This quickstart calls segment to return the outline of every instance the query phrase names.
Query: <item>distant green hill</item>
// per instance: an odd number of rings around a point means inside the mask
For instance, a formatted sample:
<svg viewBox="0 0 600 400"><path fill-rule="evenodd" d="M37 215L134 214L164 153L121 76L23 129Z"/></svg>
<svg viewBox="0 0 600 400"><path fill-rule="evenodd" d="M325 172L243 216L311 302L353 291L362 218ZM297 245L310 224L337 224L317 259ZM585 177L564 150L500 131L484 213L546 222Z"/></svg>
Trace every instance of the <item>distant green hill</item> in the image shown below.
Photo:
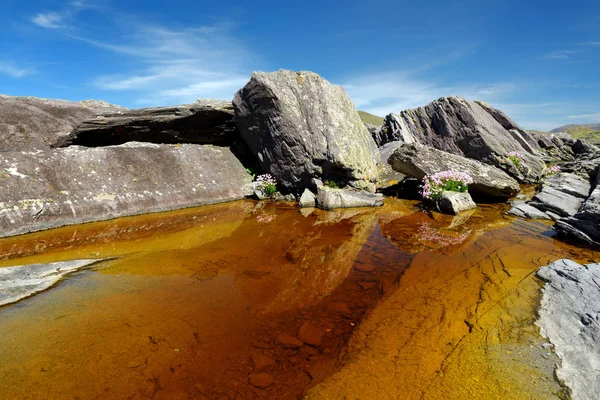
<svg viewBox="0 0 600 400"><path fill-rule="evenodd" d="M587 124L577 125L575 124L562 126L551 131L551 133L561 132L565 132L578 139L584 139L588 141L596 144L600 143L600 123L595 124Z"/></svg>
<svg viewBox="0 0 600 400"><path fill-rule="evenodd" d="M379 117L364 111L358 111L358 112L363 122L368 124L375 125L383 125L384 119L383 117Z"/></svg>

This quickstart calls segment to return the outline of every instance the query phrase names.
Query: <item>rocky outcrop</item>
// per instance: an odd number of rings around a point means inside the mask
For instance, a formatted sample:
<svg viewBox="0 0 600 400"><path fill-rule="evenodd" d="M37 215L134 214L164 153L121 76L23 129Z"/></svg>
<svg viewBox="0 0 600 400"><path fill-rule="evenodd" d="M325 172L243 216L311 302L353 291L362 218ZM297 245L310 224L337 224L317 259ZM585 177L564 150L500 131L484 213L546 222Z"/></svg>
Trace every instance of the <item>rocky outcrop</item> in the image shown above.
<svg viewBox="0 0 600 400"><path fill-rule="evenodd" d="M38 264L0 268L0 306L13 303L49 288L56 284L67 275L98 262L100 260L74 260L45 264Z"/></svg>
<svg viewBox="0 0 600 400"><path fill-rule="evenodd" d="M548 338L555 347L556 354L562 359L557 369L557 376L571 389L571 397L575 400L597 399L600 392L600 299L600 264L581 265L569 260L559 260L539 270L536 275L545 281L537 325L540 325L542 335Z"/></svg>
<svg viewBox="0 0 600 400"><path fill-rule="evenodd" d="M374 138L379 146L392 141L401 141L407 143L421 143L449 153L476 160L495 166L506 171L511 175L524 182L533 182L541 176L545 167L541 158L535 153L539 147L533 137L517 125L501 112L481 103L473 102L457 97L448 97L434 101L427 106L388 115L385 120L385 125L380 134ZM511 150L522 154L527 166L523 172L518 171L507 158Z"/></svg>
<svg viewBox="0 0 600 400"><path fill-rule="evenodd" d="M141 144L133 142L124 145L98 148L85 148L77 146L47 151L4 153L0 161L0 236L8 236L60 226L113 218L122 216L175 209L238 199L244 197L243 186L252 179L240 162L229 149L214 146Z"/></svg>
<svg viewBox="0 0 600 400"><path fill-rule="evenodd" d="M542 184L542 190L534 196L532 200L528 202L519 202L513 203L512 207L507 214L528 218L552 219L557 220L561 218L575 215L579 210L585 200L588 196L590 191L590 183L586 180L574 174L568 173L561 173L545 179Z"/></svg>
<svg viewBox="0 0 600 400"><path fill-rule="evenodd" d="M127 110L116 113L102 115L85 121L80 124L67 136L59 138L54 147L66 147L72 145L78 145L92 147L118 145L133 141L166 144L186 143L201 144L210 144L228 146L240 137L235 125L233 109L231 102L214 100L200 100L196 103L169 107L147 108L134 110Z"/></svg>
<svg viewBox="0 0 600 400"><path fill-rule="evenodd" d="M376 146L350 99L342 88L331 84L313 72L297 72L281 70L273 73L254 73L247 85L236 94L233 101L237 125L243 138L252 152L258 159L263 170L273 175L284 189L299 196L305 188L316 190L318 180L330 180L343 183L359 189L375 190L377 179L377 164L378 155Z"/></svg>
<svg viewBox="0 0 600 400"><path fill-rule="evenodd" d="M600 186L597 178L594 189L589 197L584 201L577 213L569 217L560 219L555 226L558 232L564 235L569 236L587 243L594 246L600 246Z"/></svg>
<svg viewBox="0 0 600 400"><path fill-rule="evenodd" d="M389 158L389 163L395 171L419 179L437 172L451 170L468 173L473 179L473 183L469 187L469 191L475 196L490 198L506 199L515 195L519 192L520 188L516 180L497 168L458 155L452 154L413 142L397 148Z"/></svg>
<svg viewBox="0 0 600 400"><path fill-rule="evenodd" d="M324 187L319 187L316 196L316 205L320 208L326 210L330 210L338 208L373 207L381 206L384 204L383 195L379 194L369 193L364 191L354 190L336 189Z"/></svg>
<svg viewBox="0 0 600 400"><path fill-rule="evenodd" d="M0 95L0 152L9 151L18 151L36 149L42 150L47 149L59 138L68 135L80 122L108 113L117 113L126 109L101 101L95 101L91 100L79 102L73 102L62 100L55 100L30 97L16 97Z"/></svg>

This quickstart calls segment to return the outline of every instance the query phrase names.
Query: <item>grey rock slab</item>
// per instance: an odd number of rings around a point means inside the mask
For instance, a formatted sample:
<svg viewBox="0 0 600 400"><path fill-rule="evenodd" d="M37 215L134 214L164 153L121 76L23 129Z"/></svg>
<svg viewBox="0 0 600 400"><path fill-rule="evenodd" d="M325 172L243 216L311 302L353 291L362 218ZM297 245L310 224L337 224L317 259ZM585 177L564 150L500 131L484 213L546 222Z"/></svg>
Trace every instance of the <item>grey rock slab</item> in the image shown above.
<svg viewBox="0 0 600 400"><path fill-rule="evenodd" d="M340 208L367 207L375 207L382 206L384 202L383 195L361 191L327 188L329 187L320 187L317 192L316 201L317 207L322 209L329 210Z"/></svg>
<svg viewBox="0 0 600 400"><path fill-rule="evenodd" d="M579 210L575 215L561 219L556 223L555 228L561 233L600 248L600 185L597 185L588 198L584 202Z"/></svg>
<svg viewBox="0 0 600 400"><path fill-rule="evenodd" d="M119 146L88 148L76 146L46 151L3 153L0 157L0 236L9 236L61 226L114 218L123 216L162 211L240 199L244 197L244 185L250 182L251 178L241 163L228 148L205 145L162 145L133 142Z"/></svg>
<svg viewBox="0 0 600 400"><path fill-rule="evenodd" d="M583 203L583 199L561 191L549 186L544 186L542 191L535 195L529 204L537 208L542 211L555 213L563 217L571 216L576 214Z"/></svg>
<svg viewBox="0 0 600 400"><path fill-rule="evenodd" d="M480 102L474 102L458 97L447 97L436 100L425 106L386 116L382 131L378 138L378 147L392 141L401 141L407 143L421 143L449 153L480 161L504 170L523 182L533 182L540 178L545 167L541 152L536 151L539 146L531 136L502 113ZM527 165L524 176L513 167L507 156L512 150L522 154Z"/></svg>
<svg viewBox="0 0 600 400"><path fill-rule="evenodd" d="M561 363L557 370L557 376L570 388L573 400L596 400L600 391L600 264L580 265L570 260L560 260L538 270L537 275L546 282L542 290L541 304L537 323L543 335L554 345L556 354L560 357Z"/></svg>
<svg viewBox="0 0 600 400"><path fill-rule="evenodd" d="M543 182L543 187L550 187L552 188L579 198L587 198L590 193L591 186L588 180L584 179L577 175L570 173L559 173L559 174L546 178Z"/></svg>
<svg viewBox="0 0 600 400"><path fill-rule="evenodd" d="M515 195L521 190L517 181L501 170L492 166L454 154L449 153L424 145L413 143L398 147L389 158L389 163L395 171L419 179L437 172L449 170L468 173L473 179L473 184L469 185L469 190L472 194L487 197L506 199Z"/></svg>
<svg viewBox="0 0 600 400"><path fill-rule="evenodd" d="M463 211L471 210L477 207L468 192L464 192L444 191L441 196L437 204L441 212L447 214L455 215Z"/></svg>
<svg viewBox="0 0 600 400"><path fill-rule="evenodd" d="M316 198L315 194L308 189L305 189L299 200L299 206L300 208L311 207L315 207L316 203Z"/></svg>
<svg viewBox="0 0 600 400"><path fill-rule="evenodd" d="M101 260L86 259L42 264L37 264L9 267L0 267L0 306L10 304L32 295L50 288L67 275L83 268L99 262Z"/></svg>
<svg viewBox="0 0 600 400"><path fill-rule="evenodd" d="M535 219L551 219L548 214L530 205L523 201L512 202L512 207L507 213L507 214L516 216L524 218Z"/></svg>
<svg viewBox="0 0 600 400"><path fill-rule="evenodd" d="M384 189L393 186L402 181L406 178L406 175L396 171L389 165L389 159L396 149L403 145L405 143L398 141L397 141L387 143L379 148L380 158L380 163L378 164L380 188Z"/></svg>
<svg viewBox="0 0 600 400"><path fill-rule="evenodd" d="M242 137L265 171L274 176L280 185L288 191L300 195L305 188L316 190L315 180L341 182L352 187L374 191L378 180L377 163L379 156L375 143L349 97L341 87L333 85L315 73L282 70L272 73L255 72L250 80L235 96L233 102L236 122Z"/></svg>
<svg viewBox="0 0 600 400"><path fill-rule="evenodd" d="M114 113L127 110L124 108L101 101L91 100L76 102L28 97L19 97L0 95L0 152L31 150L46 150L59 138L68 135L80 122L108 113Z"/></svg>
<svg viewBox="0 0 600 400"><path fill-rule="evenodd" d="M64 147L75 145L93 147L117 145L132 141L165 144L187 143L200 144L230 145L240 137L235 124L232 104L222 101L200 100L196 103L176 106L125 110L117 113L107 114L83 121L67 136L59 138L54 147Z"/></svg>

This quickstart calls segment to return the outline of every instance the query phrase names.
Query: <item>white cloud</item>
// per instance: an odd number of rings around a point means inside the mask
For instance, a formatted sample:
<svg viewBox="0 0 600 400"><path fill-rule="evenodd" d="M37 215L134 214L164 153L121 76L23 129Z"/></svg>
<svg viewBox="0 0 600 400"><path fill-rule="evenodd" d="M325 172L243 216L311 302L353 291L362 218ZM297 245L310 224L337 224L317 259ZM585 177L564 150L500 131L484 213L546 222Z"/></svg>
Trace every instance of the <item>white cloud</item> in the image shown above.
<svg viewBox="0 0 600 400"><path fill-rule="evenodd" d="M32 68L26 68L18 67L11 63L7 62L0 62L0 74L4 74L16 78L21 78L30 75L35 74L36 70Z"/></svg>
<svg viewBox="0 0 600 400"><path fill-rule="evenodd" d="M48 12L46 13L40 13L36 15L36 16L32 18L32 22L37 25L46 28L52 29L56 29L65 28L66 26L64 23L64 14L57 12Z"/></svg>
<svg viewBox="0 0 600 400"><path fill-rule="evenodd" d="M406 72L391 72L380 74L373 74L355 78L342 85L352 99L357 108L381 116L396 112L425 105L438 98L448 96L461 96L473 100L480 100L489 101L500 98L504 95L513 91L515 85L510 83L488 84L467 84L452 86L443 85L417 78Z"/></svg>
<svg viewBox="0 0 600 400"><path fill-rule="evenodd" d="M568 116L569 119L588 120L594 120L595 122L598 120L600 120L600 113L593 113L589 114L573 115Z"/></svg>
<svg viewBox="0 0 600 400"><path fill-rule="evenodd" d="M576 51L570 50L558 50L551 53L545 55L544 58L549 59L568 59L572 58L572 55L577 53Z"/></svg>
<svg viewBox="0 0 600 400"><path fill-rule="evenodd" d="M254 57L233 35L230 23L189 29L176 30L158 26L140 25L131 24L132 31L121 39L119 44L72 36L91 45L130 57L140 66L131 72L100 76L92 83L97 87L104 90L131 92L137 97L136 103L144 105L155 105L192 102L199 98L212 98L231 99L236 91L248 81L250 72L246 67Z"/></svg>

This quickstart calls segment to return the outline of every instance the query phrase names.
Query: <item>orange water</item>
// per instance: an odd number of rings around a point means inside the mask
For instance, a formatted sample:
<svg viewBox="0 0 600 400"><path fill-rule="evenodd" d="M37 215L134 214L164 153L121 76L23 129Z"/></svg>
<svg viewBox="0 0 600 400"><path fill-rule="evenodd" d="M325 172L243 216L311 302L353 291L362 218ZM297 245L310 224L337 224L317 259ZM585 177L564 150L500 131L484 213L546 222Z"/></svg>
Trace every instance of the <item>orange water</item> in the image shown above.
<svg viewBox="0 0 600 400"><path fill-rule="evenodd" d="M478 373L453 366L449 351L469 335L469 325L485 330L499 323L488 316L513 309L522 297L526 315L517 317L521 326L533 327L534 310L531 306L539 282L519 294L512 289L531 274L539 266L564 256L583 262L600 259L597 253L563 244L552 238L549 224L519 220L502 215L502 207L480 207L475 213L454 217L419 212L414 203L388 199L386 207L329 212L298 210L290 205L246 201L82 225L0 240L1 266L90 258L111 258L69 277L51 289L0 310L0 399L94 399L197 398L201 399L298 398L308 389L325 380L346 360L340 371L365 368L377 354L362 360L355 355L363 333L357 326L375 324L384 337L392 337L389 354L404 346L410 356L402 358L407 393L436 393L436 387L457 386L448 398L462 398L459 382ZM323 337L320 344L287 349L274 339L283 332L295 336L304 323L317 328ZM249 379L256 371L256 355L266 355L274 362L260 370L272 376L275 382L264 389L250 384ZM484 261L493 253L497 256L491 264L499 277L472 280L468 275L491 276ZM436 333L427 345L418 338L424 328ZM387 316L406 321L402 326L380 322ZM427 327L423 322L435 316L445 322ZM326 391L317 386L315 396L325 398ZM387 341L376 339L374 345L385 346ZM439 377L441 368L452 380ZM510 304L500 304L504 298L512 299ZM444 307L431 300L438 296Z"/></svg>

